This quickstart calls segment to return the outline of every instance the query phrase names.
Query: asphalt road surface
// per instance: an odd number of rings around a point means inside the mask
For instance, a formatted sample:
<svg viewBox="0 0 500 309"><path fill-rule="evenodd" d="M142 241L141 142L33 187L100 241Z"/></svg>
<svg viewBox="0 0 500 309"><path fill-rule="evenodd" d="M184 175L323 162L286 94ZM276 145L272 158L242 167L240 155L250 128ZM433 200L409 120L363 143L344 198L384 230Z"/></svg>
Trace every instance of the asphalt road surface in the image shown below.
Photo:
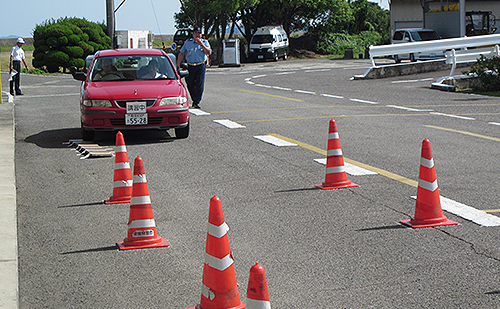
<svg viewBox="0 0 500 309"><path fill-rule="evenodd" d="M143 159L158 233L172 245L168 248L118 251L115 243L126 238L130 204L105 205L100 202L112 194L114 157L81 159L74 149L63 143L80 137L78 96L80 83L70 77L22 76L22 89L25 95L15 98L16 143L15 147L19 256L19 295L21 308L185 308L200 303L209 202L215 194L221 199L232 251L241 300L245 302L250 267L258 262L265 268L272 308L497 308L500 301L500 239L498 226L485 226L460 213L443 212L460 225L419 229L406 228L399 221L413 216L422 142L426 137L430 140L441 195L456 205L482 210L481 216L498 219L500 179L499 175L500 99L493 97L431 90L430 83L450 72L437 72L375 80L351 80L352 76L364 73L370 60L302 60L260 63L231 68L210 68L207 73L205 93L198 114L191 114L191 132L188 139L176 140L174 132L146 131L124 132L130 162L140 155ZM377 174L347 176L360 187L340 190L320 190L314 187L325 180L325 166L314 160L325 158L329 122L332 118L336 121L345 161ZM115 132L96 135L96 142L103 147L114 148ZM296 146L276 146L255 137L271 135Z"/></svg>

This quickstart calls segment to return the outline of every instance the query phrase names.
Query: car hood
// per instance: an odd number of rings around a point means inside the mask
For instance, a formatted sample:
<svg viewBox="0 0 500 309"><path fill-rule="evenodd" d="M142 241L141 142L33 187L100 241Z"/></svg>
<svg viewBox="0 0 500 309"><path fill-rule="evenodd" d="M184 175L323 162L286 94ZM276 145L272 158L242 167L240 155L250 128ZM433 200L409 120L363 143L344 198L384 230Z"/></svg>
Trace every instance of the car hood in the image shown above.
<svg viewBox="0 0 500 309"><path fill-rule="evenodd" d="M186 96L185 88L179 80L150 80L146 81L118 81L96 82L90 82L84 87L85 97L92 99L108 99L115 100L138 99L149 98L147 99L181 96Z"/></svg>

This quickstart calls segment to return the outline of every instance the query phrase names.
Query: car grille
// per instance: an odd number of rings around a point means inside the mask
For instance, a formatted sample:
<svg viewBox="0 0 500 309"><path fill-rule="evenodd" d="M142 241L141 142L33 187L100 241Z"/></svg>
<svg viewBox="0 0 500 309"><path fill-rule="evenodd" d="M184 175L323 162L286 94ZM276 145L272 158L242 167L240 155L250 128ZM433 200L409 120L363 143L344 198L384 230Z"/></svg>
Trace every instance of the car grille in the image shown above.
<svg viewBox="0 0 500 309"><path fill-rule="evenodd" d="M125 126L125 119L123 118L113 118L109 120L113 126ZM149 117L148 120L148 125L160 125L162 122L163 118L161 117Z"/></svg>
<svg viewBox="0 0 500 309"><path fill-rule="evenodd" d="M146 99L142 100L117 100L116 102L118 105L119 106L123 108L126 108L126 103L129 102L146 102L146 106L149 107L153 106L155 104L156 100L157 99Z"/></svg>

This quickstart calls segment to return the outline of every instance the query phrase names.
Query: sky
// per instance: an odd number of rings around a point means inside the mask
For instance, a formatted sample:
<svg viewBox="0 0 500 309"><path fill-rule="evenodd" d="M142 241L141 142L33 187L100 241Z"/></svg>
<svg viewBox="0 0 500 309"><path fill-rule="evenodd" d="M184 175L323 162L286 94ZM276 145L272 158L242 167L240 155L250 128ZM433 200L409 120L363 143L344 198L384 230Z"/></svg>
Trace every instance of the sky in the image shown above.
<svg viewBox="0 0 500 309"><path fill-rule="evenodd" d="M44 21L52 19L56 20L62 17L71 17L84 18L93 22L102 22L106 23L106 0L48 0L44 1L36 0L22 0L21 2L17 1L2 1L2 12L9 12L12 14L2 14L2 18L0 18L0 38L9 36L32 37L33 31L37 24L42 24ZM175 34L174 13L180 12L180 4L178 0L126 0L115 14L115 30L149 30L154 34ZM379 4L382 7L388 9L388 0L368 0ZM114 0L115 9L117 8L123 0ZM22 8L18 5L22 2Z"/></svg>

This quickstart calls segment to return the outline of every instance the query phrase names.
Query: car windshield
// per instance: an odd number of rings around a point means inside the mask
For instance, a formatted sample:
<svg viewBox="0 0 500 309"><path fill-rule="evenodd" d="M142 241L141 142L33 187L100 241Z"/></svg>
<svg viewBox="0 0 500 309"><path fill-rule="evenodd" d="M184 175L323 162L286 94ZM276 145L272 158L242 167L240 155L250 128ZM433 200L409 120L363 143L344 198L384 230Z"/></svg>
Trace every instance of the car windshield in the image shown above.
<svg viewBox="0 0 500 309"><path fill-rule="evenodd" d="M164 79L177 79L176 74L167 56L163 55L122 55L118 56L114 56L100 57L96 58L90 70L89 79L90 82L129 80L141 80Z"/></svg>
<svg viewBox="0 0 500 309"><path fill-rule="evenodd" d="M254 35L252 39L251 43L256 44L268 43L272 43L273 41L273 36L271 35Z"/></svg>

